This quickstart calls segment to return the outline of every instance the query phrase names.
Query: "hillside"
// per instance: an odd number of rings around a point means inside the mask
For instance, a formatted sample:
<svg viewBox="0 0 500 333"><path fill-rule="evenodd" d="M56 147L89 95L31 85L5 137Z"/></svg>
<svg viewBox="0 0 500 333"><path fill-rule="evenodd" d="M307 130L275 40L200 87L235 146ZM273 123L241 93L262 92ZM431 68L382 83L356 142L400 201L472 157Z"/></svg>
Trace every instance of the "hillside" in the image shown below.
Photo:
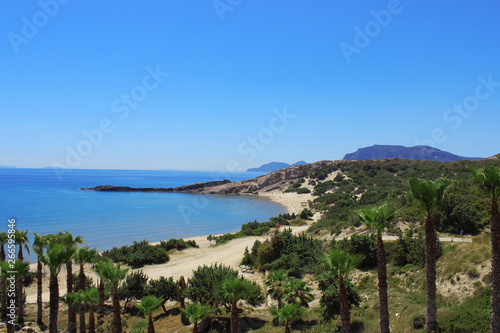
<svg viewBox="0 0 500 333"><path fill-rule="evenodd" d="M428 146L422 146L406 147L398 145L372 145L374 146L357 149L357 152L346 154L343 159L346 160L376 160L392 158L398 158L414 160L422 160L444 162L451 162L463 160L478 160L481 158L471 157L464 157L460 156Z"/></svg>
<svg viewBox="0 0 500 333"><path fill-rule="evenodd" d="M273 194L282 197L297 197L304 210L298 214L283 214L261 223L255 221L244 224L239 233L220 235L212 239L217 245L206 244L211 241L206 237L198 238L205 243L205 248L193 249L183 254L172 253L172 260L164 266L145 268L146 274L180 275L179 267L185 269L189 262L209 264L208 253L219 262L230 262L246 278L264 286L266 272L275 272L281 269L309 284L313 296L302 322L297 320L294 331L338 332L339 324L338 315L335 311L337 302L329 289L333 282L329 273L325 273L317 259L320 254L331 249L339 249L363 255L365 259L350 276L350 281L357 289L351 316L354 332L378 332L377 263L375 237L366 232L366 227L360 223L358 212L364 208L385 204L397 206L396 219L390 224L383 236L388 260L387 269L391 330L395 332L414 332L424 327L426 308L425 271L425 244L422 226L424 212L408 198L408 180L414 177L433 180L443 176L453 180L443 207L437 209L433 217L440 239L436 244L438 250L437 283L438 323L449 332L454 327L465 328L459 331L485 332L489 324L491 272L491 238L489 232L489 200L480 193L467 167L500 166L500 154L489 158L475 161L442 162L399 159L353 161L324 161L282 169L256 178L237 182L224 181L194 184L172 189L164 192L184 192L200 194L225 194L267 196ZM246 331L265 332L282 332L282 328L274 326L267 306L253 308L247 305L243 310L246 319L241 321ZM165 316L159 314L157 323L165 331L187 332L191 329L182 325L179 315ZM162 189L136 189L125 187L102 186L93 189L104 191L162 191ZM308 234L292 234L284 225L308 230ZM225 321L228 328L227 312L213 322ZM459 234L463 229L465 236L449 236ZM140 322L141 318L131 317L135 321ZM223 252L226 246L230 252Z"/></svg>
<svg viewBox="0 0 500 333"><path fill-rule="evenodd" d="M291 164L280 162L271 162L263 165L257 168L251 168L247 169L247 172L271 172L279 170L290 166L303 165L308 164L304 161L298 161L297 163Z"/></svg>

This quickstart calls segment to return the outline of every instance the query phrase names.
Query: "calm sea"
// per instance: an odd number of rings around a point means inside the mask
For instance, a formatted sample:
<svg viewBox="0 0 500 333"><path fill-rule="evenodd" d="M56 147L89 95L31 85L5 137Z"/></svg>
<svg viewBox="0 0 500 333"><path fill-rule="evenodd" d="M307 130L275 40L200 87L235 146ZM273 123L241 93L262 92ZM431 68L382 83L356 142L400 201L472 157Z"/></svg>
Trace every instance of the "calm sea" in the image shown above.
<svg viewBox="0 0 500 333"><path fill-rule="evenodd" d="M66 172L60 180L52 169L0 169L0 220L3 225L0 230L7 231L8 219L15 218L17 228L23 230L29 229L31 241L34 237L31 231L42 234L66 230L75 235L81 235L89 246L104 250L145 239L153 242L165 239L231 232L239 230L242 224L253 220L266 221L271 217L286 212L282 206L262 199L248 197L170 193L142 193L82 191L78 188L102 185L121 185L135 187L174 187L199 182L227 179L234 181L252 178L261 175L257 173L227 173L223 175L215 173L194 171L151 171L129 170L73 170ZM34 259L33 254L27 259Z"/></svg>

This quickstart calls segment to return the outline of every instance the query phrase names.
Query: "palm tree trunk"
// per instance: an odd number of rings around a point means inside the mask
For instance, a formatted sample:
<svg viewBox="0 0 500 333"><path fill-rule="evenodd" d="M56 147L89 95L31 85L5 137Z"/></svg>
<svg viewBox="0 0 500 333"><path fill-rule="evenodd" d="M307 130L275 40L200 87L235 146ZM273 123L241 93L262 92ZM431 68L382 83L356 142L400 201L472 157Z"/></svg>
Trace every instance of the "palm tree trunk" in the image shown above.
<svg viewBox="0 0 500 333"><path fill-rule="evenodd" d="M86 323L85 320L85 306L84 304L80 304L78 310L79 314L79 318L80 332L85 332ZM83 264L80 265L80 270L78 278L78 286L77 291L80 290L84 291L85 287L85 281L86 277L84 271Z"/></svg>
<svg viewBox="0 0 500 333"><path fill-rule="evenodd" d="M23 289L23 280L22 276L18 273L17 284L17 295L18 315L17 313L18 318L18 322L22 327L24 323L24 310Z"/></svg>
<svg viewBox="0 0 500 333"><path fill-rule="evenodd" d="M89 323L88 332L91 333L95 333L95 322L94 307L92 306L90 306L89 315Z"/></svg>
<svg viewBox="0 0 500 333"><path fill-rule="evenodd" d="M193 331L191 332L196 333L198 330L198 322L195 322L194 324Z"/></svg>
<svg viewBox="0 0 500 333"><path fill-rule="evenodd" d="M350 333L351 329L350 320L350 315L349 302L345 285L344 286L344 281L342 277L339 277L339 295L340 303L341 321L341 325L342 333Z"/></svg>
<svg viewBox="0 0 500 333"><path fill-rule="evenodd" d="M437 316L436 293L436 251L435 246L436 244L434 222L430 213L428 211L425 222L425 235L426 247L425 251L426 257L426 267L427 289L427 333L433 333L437 332Z"/></svg>
<svg viewBox="0 0 500 333"><path fill-rule="evenodd" d="M114 315L113 322L113 333L122 333L121 316L120 306L118 293L117 288L113 288L113 297L112 295L113 301L113 311Z"/></svg>
<svg viewBox="0 0 500 333"><path fill-rule="evenodd" d="M70 305L68 305L68 326L67 324L68 329L68 333L76 333L77 331L76 318L76 310L74 306ZM73 292L73 281L72 266L72 262L71 260L66 263L67 273L67 293L69 293Z"/></svg>
<svg viewBox="0 0 500 333"><path fill-rule="evenodd" d="M49 333L57 333L58 331L57 323L58 321L59 297L59 291L58 280L57 275L51 273L50 280L49 291L50 289L50 297L49 304L50 308L49 329Z"/></svg>
<svg viewBox="0 0 500 333"><path fill-rule="evenodd" d="M231 313L231 333L238 333L239 331L239 322L238 317L239 317L237 305L237 302L232 302Z"/></svg>
<svg viewBox="0 0 500 333"><path fill-rule="evenodd" d="M21 261L25 260L24 259L23 252L23 248L22 244L19 244L19 248L18 259Z"/></svg>
<svg viewBox="0 0 500 333"><path fill-rule="evenodd" d="M85 306L84 304L80 304L79 307L79 320L80 332L85 332L86 330L86 325L85 310Z"/></svg>
<svg viewBox="0 0 500 333"><path fill-rule="evenodd" d="M291 331L290 332L290 327L288 322L285 322L285 328L284 332L286 333L290 333Z"/></svg>
<svg viewBox="0 0 500 333"><path fill-rule="evenodd" d="M98 290L98 326L101 330L104 324L104 315L105 287L103 279L101 279L100 282Z"/></svg>
<svg viewBox="0 0 500 333"><path fill-rule="evenodd" d="M492 294L491 303L492 307L491 316L491 332L500 332L500 214L498 204L494 197L491 204L491 233L492 255Z"/></svg>
<svg viewBox="0 0 500 333"><path fill-rule="evenodd" d="M386 266L387 262L386 258L386 254L383 242L381 235L377 235L377 250L378 272L379 301L380 303L380 327L381 333L390 333L389 321L388 298L388 292L387 277Z"/></svg>
<svg viewBox="0 0 500 333"><path fill-rule="evenodd" d="M43 267L41 262L38 258L37 265L37 322L38 326L43 324L43 310L42 291L43 285L42 283Z"/></svg>
<svg viewBox="0 0 500 333"><path fill-rule="evenodd" d="M149 315L148 324L148 333L155 333L154 325L153 321L152 314Z"/></svg>

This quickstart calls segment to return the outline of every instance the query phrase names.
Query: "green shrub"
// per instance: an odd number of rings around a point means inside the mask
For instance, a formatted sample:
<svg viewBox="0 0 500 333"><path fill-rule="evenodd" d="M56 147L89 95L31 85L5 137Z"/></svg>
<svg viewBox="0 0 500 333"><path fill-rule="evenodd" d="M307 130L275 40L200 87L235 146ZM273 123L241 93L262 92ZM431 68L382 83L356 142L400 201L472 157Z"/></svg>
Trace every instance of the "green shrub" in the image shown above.
<svg viewBox="0 0 500 333"><path fill-rule="evenodd" d="M118 294L121 300L125 300L125 305L131 300L135 299L138 300L147 295L146 292L146 288L148 280L148 276L142 271L135 272L127 276L124 282L118 289Z"/></svg>
<svg viewBox="0 0 500 333"><path fill-rule="evenodd" d="M149 280L145 290L146 295L151 295L163 300L162 301L162 307L165 313L167 313L164 303L170 300L173 301L178 301L177 292L176 293L177 288L177 284L172 277L167 278L163 276L161 278Z"/></svg>
<svg viewBox="0 0 500 333"><path fill-rule="evenodd" d="M311 190L307 188L303 187L298 188L296 191L298 194L304 194L311 193Z"/></svg>
<svg viewBox="0 0 500 333"><path fill-rule="evenodd" d="M439 332L490 332L491 308L491 288L484 289L474 296L466 299L462 304L450 307L451 312L438 319L439 325Z"/></svg>
<svg viewBox="0 0 500 333"><path fill-rule="evenodd" d="M360 254L364 256L363 260L357 268L364 270L369 270L373 269L377 267L377 255L376 238L374 234L366 235L359 235L353 234L350 239L346 239L336 242L335 247L343 250L351 254Z"/></svg>
<svg viewBox="0 0 500 333"><path fill-rule="evenodd" d="M190 240L186 241L182 239L170 239L167 241L161 241L160 243L160 247L161 247L167 251L169 251L173 249L175 249L179 251L192 247L198 248L199 247L194 240Z"/></svg>
<svg viewBox="0 0 500 333"><path fill-rule="evenodd" d="M194 270L191 278L188 279L187 287L184 292L184 295L194 302L209 306L213 308L217 308L225 303L220 293L221 283L227 278L237 278L239 273L235 270L227 266L215 264L210 266L203 265Z"/></svg>
<svg viewBox="0 0 500 333"><path fill-rule="evenodd" d="M306 273L313 273L318 265L318 257L321 252L321 242L320 242L305 234L295 235L294 236L290 229L274 234L271 239L259 244L256 250L257 254L257 262L259 270L276 270L282 268L291 271L291 275L298 277Z"/></svg>
<svg viewBox="0 0 500 333"><path fill-rule="evenodd" d="M479 227L480 217L478 212L474 205L471 205L465 202L463 198L453 193L451 193L446 199L443 206L433 216L435 223L436 231L457 234L461 234L462 229L466 235L476 235L480 232Z"/></svg>
<svg viewBox="0 0 500 333"><path fill-rule="evenodd" d="M421 267L425 267L425 238L422 227L415 238L413 235L411 229L407 231L405 235L400 235L400 236L395 246L391 246L386 249L387 251L388 259L398 266L403 266L410 264ZM443 248L436 234L436 260L443 254Z"/></svg>
<svg viewBox="0 0 500 333"><path fill-rule="evenodd" d="M333 278L329 272L324 272L318 278L318 286L323 293L320 299L320 314L324 321L328 321L335 318L334 317L340 314L339 286L338 279ZM351 308L354 306L358 307L362 299L356 287L349 281L345 281L345 285Z"/></svg>
<svg viewBox="0 0 500 333"><path fill-rule="evenodd" d="M103 252L102 256L115 262L121 262L129 265L133 267L141 267L148 264L161 264L169 261L169 253L159 245L152 245L146 240L139 242L134 241L133 245L126 245L119 248L115 248Z"/></svg>

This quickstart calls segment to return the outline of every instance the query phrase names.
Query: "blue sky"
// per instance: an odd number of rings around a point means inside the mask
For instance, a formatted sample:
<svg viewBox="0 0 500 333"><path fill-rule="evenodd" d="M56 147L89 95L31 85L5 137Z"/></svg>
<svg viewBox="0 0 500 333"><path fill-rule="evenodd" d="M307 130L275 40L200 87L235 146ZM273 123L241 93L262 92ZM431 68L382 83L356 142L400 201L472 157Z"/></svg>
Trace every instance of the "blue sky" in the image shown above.
<svg viewBox="0 0 500 333"><path fill-rule="evenodd" d="M173 1L78 1L58 0L22 1L6 0L0 2L0 164L21 167L55 167L121 169L239 170L273 161L293 162L338 159L358 148L375 144L430 145L459 155L487 157L500 152L500 26L498 1L455 2L449 1L267 1L259 0Z"/></svg>

